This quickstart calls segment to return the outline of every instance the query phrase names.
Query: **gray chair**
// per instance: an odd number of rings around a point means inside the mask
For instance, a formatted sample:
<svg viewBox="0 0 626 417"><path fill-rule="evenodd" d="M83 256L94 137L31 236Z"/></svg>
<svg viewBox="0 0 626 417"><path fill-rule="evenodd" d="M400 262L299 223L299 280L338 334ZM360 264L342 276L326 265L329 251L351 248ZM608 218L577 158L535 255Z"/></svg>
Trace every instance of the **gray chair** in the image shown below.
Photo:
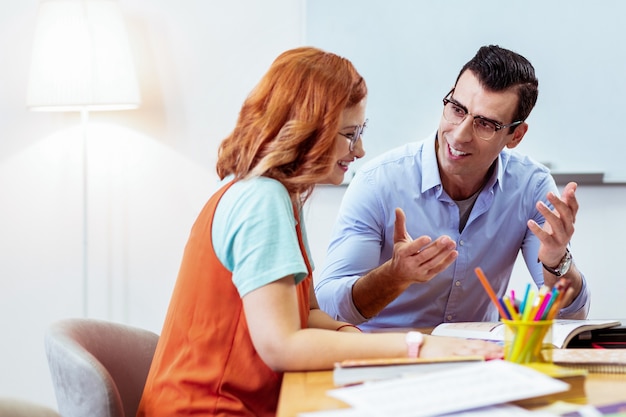
<svg viewBox="0 0 626 417"><path fill-rule="evenodd" d="M35 403L25 400L14 398L2 397L4 398L0 398L0 417L60 417L60 414L54 410L46 406Z"/></svg>
<svg viewBox="0 0 626 417"><path fill-rule="evenodd" d="M92 319L81 319L75 318L61 320L51 325L45 335L45 346L59 411L63 417L135 417L159 336L151 331L117 323Z"/></svg>

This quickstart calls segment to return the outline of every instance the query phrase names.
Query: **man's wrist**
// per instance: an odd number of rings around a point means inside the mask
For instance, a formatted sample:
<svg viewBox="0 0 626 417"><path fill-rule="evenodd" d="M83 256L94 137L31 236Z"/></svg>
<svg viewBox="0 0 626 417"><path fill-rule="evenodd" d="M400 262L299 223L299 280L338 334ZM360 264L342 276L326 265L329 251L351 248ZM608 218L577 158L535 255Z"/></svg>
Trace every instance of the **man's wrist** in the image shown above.
<svg viewBox="0 0 626 417"><path fill-rule="evenodd" d="M572 255L566 247L566 252L557 265L555 266L546 265L546 264L542 262L543 267L545 270L558 277L564 276L570 269L572 265Z"/></svg>

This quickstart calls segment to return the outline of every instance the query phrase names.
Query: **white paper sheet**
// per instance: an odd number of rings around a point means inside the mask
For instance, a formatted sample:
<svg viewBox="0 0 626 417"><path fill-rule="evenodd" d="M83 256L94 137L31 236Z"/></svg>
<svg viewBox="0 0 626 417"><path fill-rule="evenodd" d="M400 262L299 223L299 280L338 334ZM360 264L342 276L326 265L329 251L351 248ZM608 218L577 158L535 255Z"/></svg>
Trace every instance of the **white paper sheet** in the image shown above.
<svg viewBox="0 0 626 417"><path fill-rule="evenodd" d="M409 376L405 378L373 382L361 385L330 390L327 394L341 400L352 406L356 411L368 413L361 415L406 417L423 417L434 416L505 403L512 401L565 391L570 388L567 383L549 377L530 368L500 360L495 360L424 375Z"/></svg>
<svg viewBox="0 0 626 417"><path fill-rule="evenodd" d="M509 404L502 404L455 413L447 414L441 417L532 417L553 417L557 414L541 411L531 411ZM347 409L329 410L314 412L299 413L297 417L371 417L372 414L363 410L359 410L352 408Z"/></svg>

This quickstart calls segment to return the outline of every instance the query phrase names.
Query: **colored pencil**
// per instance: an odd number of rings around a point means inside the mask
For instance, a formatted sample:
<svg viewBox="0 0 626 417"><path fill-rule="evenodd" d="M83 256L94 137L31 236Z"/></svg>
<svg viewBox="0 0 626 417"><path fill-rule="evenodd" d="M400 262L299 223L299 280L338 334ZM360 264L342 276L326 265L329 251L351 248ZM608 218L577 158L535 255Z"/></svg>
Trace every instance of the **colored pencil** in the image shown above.
<svg viewBox="0 0 626 417"><path fill-rule="evenodd" d="M483 272L481 267L475 268L475 272L488 295L492 302L497 308L502 318L506 318L507 314L498 299L496 295Z"/></svg>

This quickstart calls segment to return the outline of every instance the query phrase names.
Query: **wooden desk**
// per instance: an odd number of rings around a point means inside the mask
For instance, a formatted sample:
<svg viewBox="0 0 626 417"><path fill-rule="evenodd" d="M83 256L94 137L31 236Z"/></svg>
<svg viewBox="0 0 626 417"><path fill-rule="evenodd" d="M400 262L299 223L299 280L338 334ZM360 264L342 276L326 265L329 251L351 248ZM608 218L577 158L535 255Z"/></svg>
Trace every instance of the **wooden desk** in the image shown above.
<svg viewBox="0 0 626 417"><path fill-rule="evenodd" d="M284 375L276 417L296 417L298 413L309 411L316 411L343 408L347 407L343 402L326 395L326 391L333 388L332 371L317 371L315 372L289 372ZM587 403L595 405L602 405L626 400L626 374L589 374L586 379Z"/></svg>

